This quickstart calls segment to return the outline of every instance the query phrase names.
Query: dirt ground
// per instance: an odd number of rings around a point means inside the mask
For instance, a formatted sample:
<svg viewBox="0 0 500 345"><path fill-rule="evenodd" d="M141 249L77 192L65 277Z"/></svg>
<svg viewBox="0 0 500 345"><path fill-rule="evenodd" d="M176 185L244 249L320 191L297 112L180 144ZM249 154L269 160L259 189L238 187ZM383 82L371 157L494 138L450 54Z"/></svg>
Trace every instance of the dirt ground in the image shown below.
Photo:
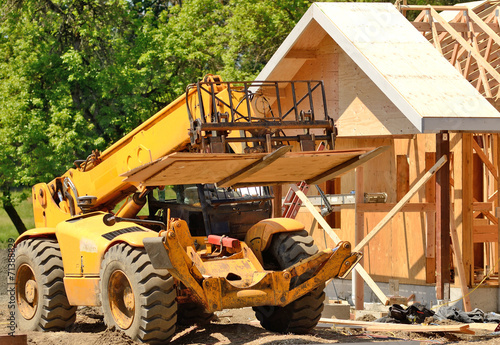
<svg viewBox="0 0 500 345"><path fill-rule="evenodd" d="M487 332L478 332L474 335L469 335L445 333L363 332L352 328L333 328L329 325L320 325L308 335L278 334L270 332L262 328L250 307L236 310L226 310L216 313L218 320L204 326L195 326L179 328L176 334L170 342L169 345L192 344L231 344L244 345L312 344L411 341L417 341L423 344L451 344L500 345L500 337L489 336ZM117 330L107 329L104 323L100 308L90 307L80 307L77 312L77 318L74 325L64 332L28 332L28 344L43 345L125 345L139 344ZM9 318L10 314L7 278L7 250L0 250L0 335L9 333Z"/></svg>
<svg viewBox="0 0 500 345"><path fill-rule="evenodd" d="M244 308L236 310L227 310L217 313L218 320L206 326L193 326L179 329L177 333L169 344L173 345L188 344L229 344L248 345L303 344L352 343L366 342L417 341L423 344L449 344L453 343L483 345L500 345L500 337L489 337L486 332L472 336L472 335L433 333L386 333L378 332L366 333L350 328L332 328L326 325L318 327L309 335L285 335L269 332L260 327L251 308ZM78 309L76 323L65 332L28 332L28 344L47 345L123 345L139 344L118 331L107 329L104 324L100 308L88 307L82 307ZM0 295L0 334L8 334L8 295Z"/></svg>

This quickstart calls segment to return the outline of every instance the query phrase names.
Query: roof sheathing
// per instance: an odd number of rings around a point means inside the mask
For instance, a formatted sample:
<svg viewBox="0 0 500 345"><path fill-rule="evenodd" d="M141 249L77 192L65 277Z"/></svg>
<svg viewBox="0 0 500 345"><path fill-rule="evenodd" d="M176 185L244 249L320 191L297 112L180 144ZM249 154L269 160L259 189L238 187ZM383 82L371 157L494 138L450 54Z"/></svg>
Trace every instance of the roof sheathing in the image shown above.
<svg viewBox="0 0 500 345"><path fill-rule="evenodd" d="M500 131L500 115L456 70L390 3L315 3L309 9L260 74L257 79L264 80L277 73L287 53L291 50L311 21L316 21L339 46L409 120L419 132L437 132L441 130Z"/></svg>

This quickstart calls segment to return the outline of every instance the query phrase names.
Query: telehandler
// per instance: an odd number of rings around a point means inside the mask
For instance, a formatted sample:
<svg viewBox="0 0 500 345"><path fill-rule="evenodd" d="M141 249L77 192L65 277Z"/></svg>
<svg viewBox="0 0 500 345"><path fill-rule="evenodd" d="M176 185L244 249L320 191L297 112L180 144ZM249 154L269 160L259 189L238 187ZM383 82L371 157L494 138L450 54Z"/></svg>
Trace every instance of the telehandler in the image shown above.
<svg viewBox="0 0 500 345"><path fill-rule="evenodd" d="M304 180L312 184L326 180L340 169L344 170L369 150L333 150L336 129L327 112L325 91L322 81L252 82L224 82L217 76L208 75L204 80L188 86L186 93L103 152L93 151L86 159L75 162L75 167L48 183L39 183L32 188L35 228L24 233L16 241L16 313L18 327L23 330L62 330L74 323L77 306L102 306L106 326L113 326L139 341L152 343L166 341L174 334L177 324L208 321L215 311L230 308L253 307L262 326L271 331L305 333L317 325L323 308L325 282L334 277L345 277L362 256L352 252L348 242L340 242L334 249L319 250L300 222L286 218L273 218L272 204L281 209L281 196L273 197L272 186L293 183ZM330 150L315 152L314 147L318 141L328 142Z"/></svg>

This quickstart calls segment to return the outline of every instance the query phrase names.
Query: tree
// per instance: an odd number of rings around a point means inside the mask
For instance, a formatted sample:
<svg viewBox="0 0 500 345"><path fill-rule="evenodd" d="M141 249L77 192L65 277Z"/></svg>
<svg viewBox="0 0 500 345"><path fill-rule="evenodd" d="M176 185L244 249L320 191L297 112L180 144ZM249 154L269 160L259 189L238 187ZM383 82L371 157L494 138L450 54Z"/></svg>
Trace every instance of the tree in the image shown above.
<svg viewBox="0 0 500 345"><path fill-rule="evenodd" d="M103 150L184 92L187 85L200 79L207 73L221 74L224 80L254 79L311 4L311 0L47 0L4 0L0 5L0 137L3 149L0 153L0 189L3 195L3 206L15 211L10 193L11 187L28 186L40 181L50 181L71 167L74 160L85 158L94 149ZM12 219L16 219L14 212L8 211ZM448 4L455 0L438 0Z"/></svg>
<svg viewBox="0 0 500 345"><path fill-rule="evenodd" d="M58 1L44 0L6 1L1 8L0 36L0 129L5 149L0 154L0 188L4 195L4 206L9 205L9 189L14 186L27 186L39 181L48 181L67 170L75 159L85 158L92 149L102 150L150 116L151 110L165 105L165 84L160 61L149 51L153 42L151 33L156 29L159 15L164 12L161 1L150 1L151 9L135 5L141 1L62 0Z"/></svg>

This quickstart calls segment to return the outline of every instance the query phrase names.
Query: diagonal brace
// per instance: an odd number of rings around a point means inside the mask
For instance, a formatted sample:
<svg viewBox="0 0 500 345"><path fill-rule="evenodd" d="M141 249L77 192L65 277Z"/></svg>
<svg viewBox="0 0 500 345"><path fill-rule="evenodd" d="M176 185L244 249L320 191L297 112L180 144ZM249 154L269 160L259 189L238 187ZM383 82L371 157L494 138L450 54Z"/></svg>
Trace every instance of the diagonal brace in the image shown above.
<svg viewBox="0 0 500 345"><path fill-rule="evenodd" d="M315 208L307 197L294 183L291 187L299 198L300 198L303 204L310 212L322 227L327 234L331 237L336 244L341 241L337 234L333 231L331 227ZM366 271L360 264L356 264L354 268L360 275L363 279L376 295L383 304L386 305L389 303L389 299L387 297L377 285Z"/></svg>

